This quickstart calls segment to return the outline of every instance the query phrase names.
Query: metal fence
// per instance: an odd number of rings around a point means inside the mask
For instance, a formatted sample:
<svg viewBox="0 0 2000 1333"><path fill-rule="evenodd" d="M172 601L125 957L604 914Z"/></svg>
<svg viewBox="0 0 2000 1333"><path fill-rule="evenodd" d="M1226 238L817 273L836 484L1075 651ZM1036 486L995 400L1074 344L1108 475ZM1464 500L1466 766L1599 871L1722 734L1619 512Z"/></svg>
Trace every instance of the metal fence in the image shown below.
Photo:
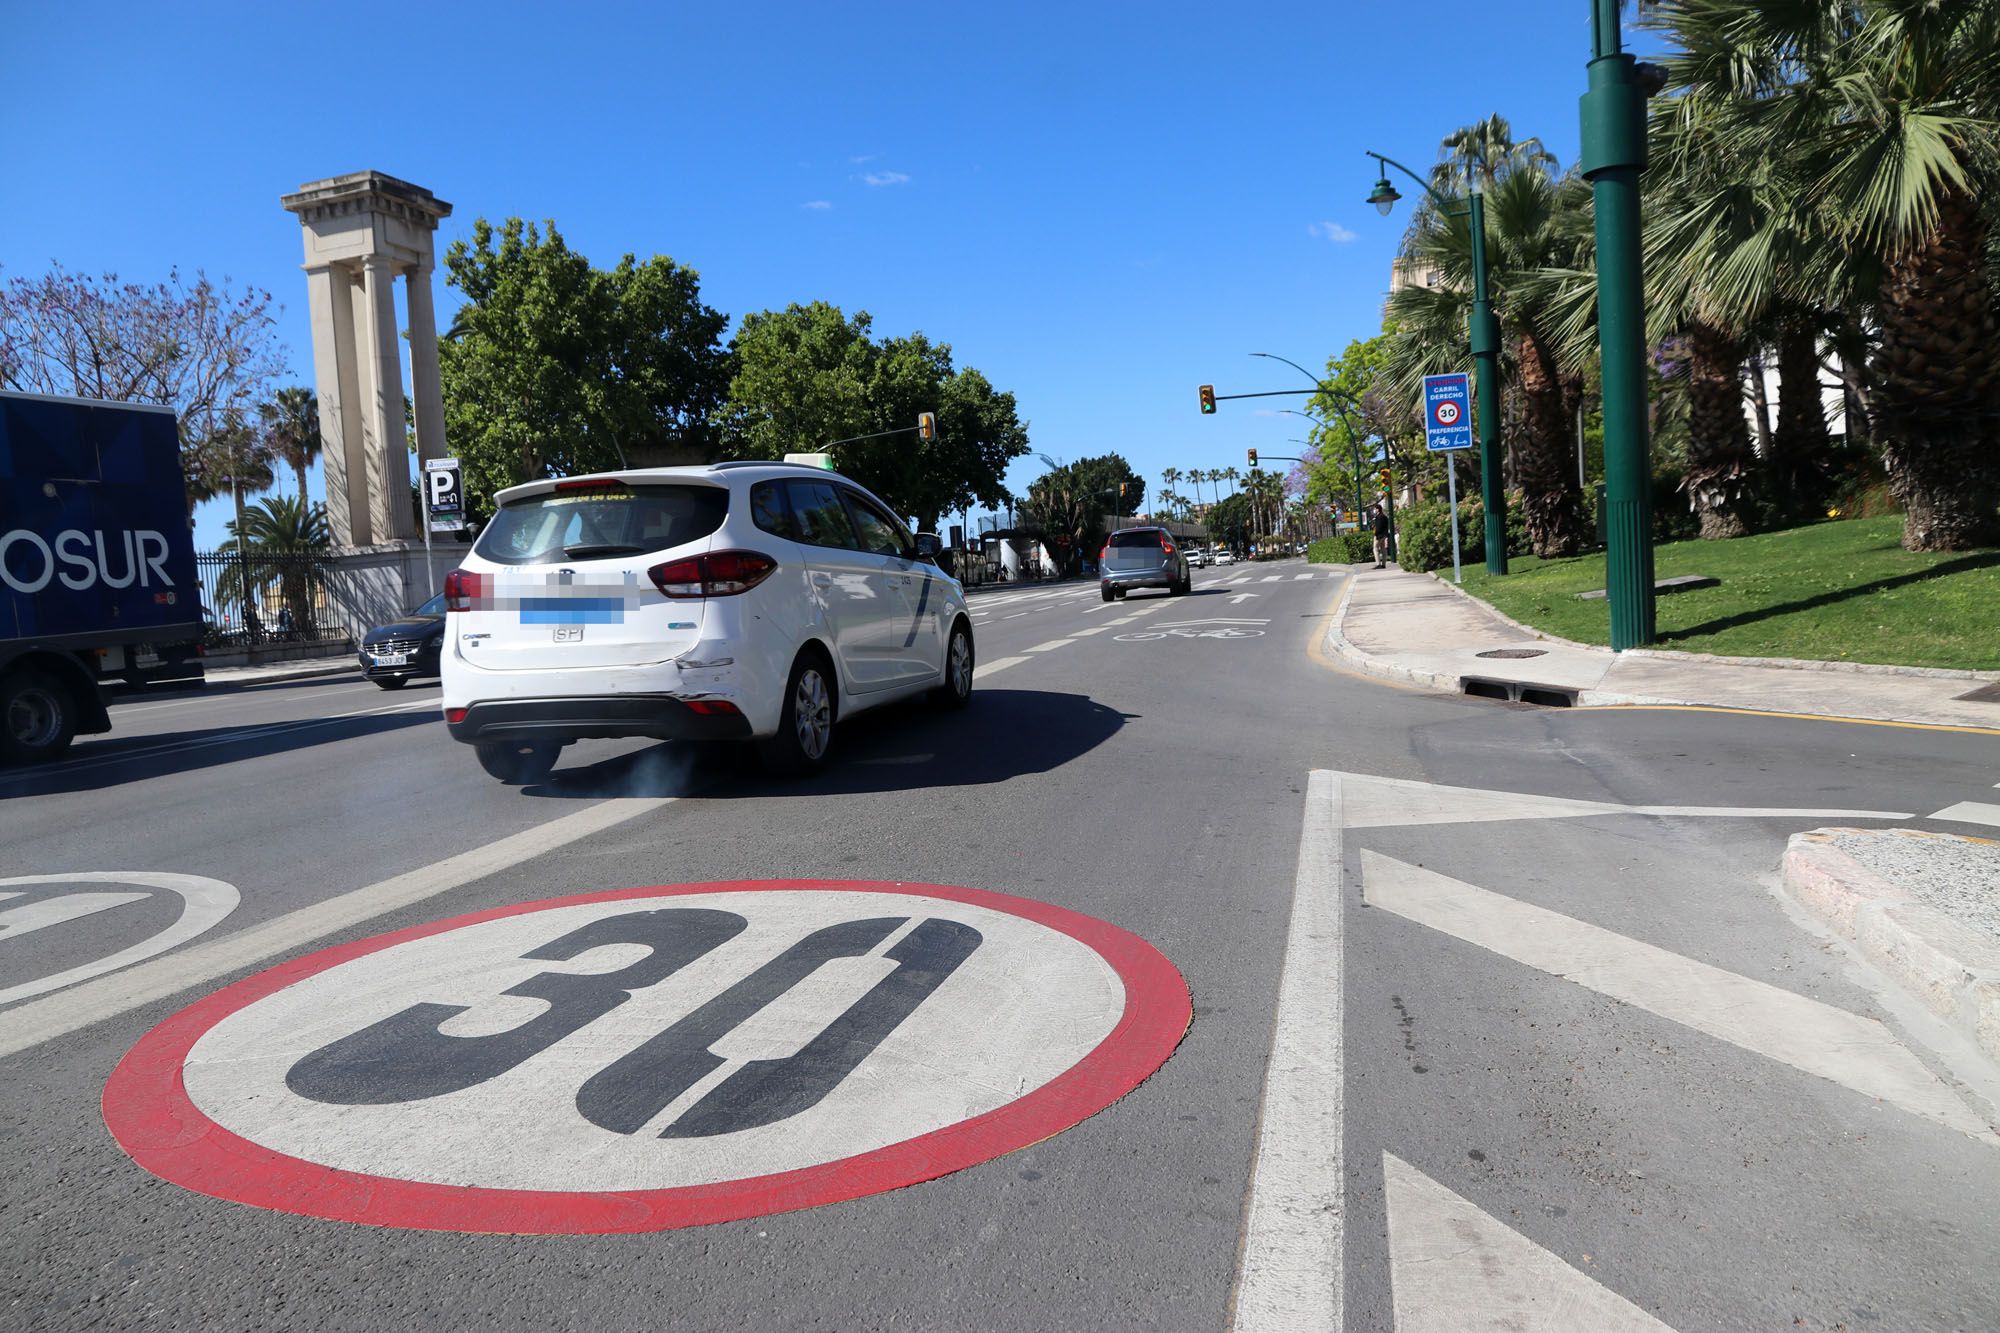
<svg viewBox="0 0 2000 1333"><path fill-rule="evenodd" d="M205 645L211 652L292 644L304 646L348 641L356 635L344 608L356 604L347 587L354 575L328 556L310 552L262 552L252 549L245 552L221 551L196 554Z"/></svg>

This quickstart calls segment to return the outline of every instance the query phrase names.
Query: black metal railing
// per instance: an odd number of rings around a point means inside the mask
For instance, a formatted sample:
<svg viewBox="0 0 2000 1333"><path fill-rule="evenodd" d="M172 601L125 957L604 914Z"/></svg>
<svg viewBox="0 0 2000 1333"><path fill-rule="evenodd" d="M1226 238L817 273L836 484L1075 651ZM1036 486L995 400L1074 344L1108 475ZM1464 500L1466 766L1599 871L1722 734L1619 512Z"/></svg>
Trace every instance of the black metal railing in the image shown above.
<svg viewBox="0 0 2000 1333"><path fill-rule="evenodd" d="M292 645L305 646L345 641L354 637L346 608L355 604L347 586L353 577L328 555L307 551L264 551L253 548L240 553L228 550L196 554L205 645L210 652Z"/></svg>

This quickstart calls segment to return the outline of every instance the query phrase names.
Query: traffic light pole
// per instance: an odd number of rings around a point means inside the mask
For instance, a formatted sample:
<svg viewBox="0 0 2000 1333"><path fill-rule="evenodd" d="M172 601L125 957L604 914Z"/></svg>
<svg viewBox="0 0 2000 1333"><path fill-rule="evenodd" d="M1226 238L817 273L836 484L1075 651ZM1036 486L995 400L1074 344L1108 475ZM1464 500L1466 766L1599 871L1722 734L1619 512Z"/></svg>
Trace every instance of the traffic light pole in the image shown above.
<svg viewBox="0 0 2000 1333"><path fill-rule="evenodd" d="M1613 650L1644 646L1656 638L1648 430L1646 413L1645 344L1639 178L1646 161L1645 94L1634 57L1620 49L1619 0L1593 0L1594 57L1588 66L1589 89L1581 99L1581 169L1594 188L1598 322L1601 359L1607 505L1607 582Z"/></svg>

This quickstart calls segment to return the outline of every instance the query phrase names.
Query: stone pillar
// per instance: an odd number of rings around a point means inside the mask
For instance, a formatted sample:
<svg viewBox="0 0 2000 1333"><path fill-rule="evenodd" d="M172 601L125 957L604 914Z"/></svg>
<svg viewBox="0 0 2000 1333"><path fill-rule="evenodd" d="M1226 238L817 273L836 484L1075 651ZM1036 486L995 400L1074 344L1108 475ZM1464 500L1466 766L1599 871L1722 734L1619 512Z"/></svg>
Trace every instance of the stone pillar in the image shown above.
<svg viewBox="0 0 2000 1333"><path fill-rule="evenodd" d="M365 368L363 401L370 484L371 515L377 541L412 540L418 536L410 511L408 449L398 328L394 298L395 267L387 257L373 253L363 260L363 292L360 343Z"/></svg>
<svg viewBox="0 0 2000 1333"><path fill-rule="evenodd" d="M307 268L316 383L327 513L334 544L340 547L371 544L372 532L366 482L366 457L358 409L359 398L354 337L352 279L344 267L328 264Z"/></svg>
<svg viewBox="0 0 2000 1333"><path fill-rule="evenodd" d="M325 449L329 519L337 547L350 548L412 542L420 537L412 509L403 384L393 289L396 276L409 274L409 309L413 336L411 400L423 457L446 456L431 291L434 232L452 208L425 189L378 172L364 171L307 183L281 202L301 220L314 342L314 367Z"/></svg>
<svg viewBox="0 0 2000 1333"><path fill-rule="evenodd" d="M427 263L411 268L406 289L411 355L411 379L418 455L421 460L447 457L438 360L439 349L432 298L432 266Z"/></svg>

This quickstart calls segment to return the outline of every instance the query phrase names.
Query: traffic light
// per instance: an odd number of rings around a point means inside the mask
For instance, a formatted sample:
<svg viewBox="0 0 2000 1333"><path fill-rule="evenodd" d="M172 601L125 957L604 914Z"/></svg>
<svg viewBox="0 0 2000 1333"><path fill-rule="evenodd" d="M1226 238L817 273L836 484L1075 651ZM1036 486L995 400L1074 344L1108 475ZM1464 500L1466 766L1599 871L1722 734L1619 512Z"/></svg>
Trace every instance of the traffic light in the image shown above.
<svg viewBox="0 0 2000 1333"><path fill-rule="evenodd" d="M918 420L918 432L920 439L927 442L936 439L936 422L934 413L928 412L920 412Z"/></svg>
<svg viewBox="0 0 2000 1333"><path fill-rule="evenodd" d="M1124 482L1119 482L1117 489L1117 497L1121 504L1126 500L1128 492L1129 484Z"/></svg>
<svg viewBox="0 0 2000 1333"><path fill-rule="evenodd" d="M1391 470L1385 466L1380 470L1378 475L1380 483L1385 489L1390 487L1391 483Z"/></svg>
<svg viewBox="0 0 2000 1333"><path fill-rule="evenodd" d="M1213 385L1199 385L1200 409L1203 414L1214 414L1216 410L1216 397Z"/></svg>
<svg viewBox="0 0 2000 1333"><path fill-rule="evenodd" d="M1258 452L1256 448L1249 448L1247 452L1248 454L1248 463L1251 469L1256 469L1258 466Z"/></svg>

